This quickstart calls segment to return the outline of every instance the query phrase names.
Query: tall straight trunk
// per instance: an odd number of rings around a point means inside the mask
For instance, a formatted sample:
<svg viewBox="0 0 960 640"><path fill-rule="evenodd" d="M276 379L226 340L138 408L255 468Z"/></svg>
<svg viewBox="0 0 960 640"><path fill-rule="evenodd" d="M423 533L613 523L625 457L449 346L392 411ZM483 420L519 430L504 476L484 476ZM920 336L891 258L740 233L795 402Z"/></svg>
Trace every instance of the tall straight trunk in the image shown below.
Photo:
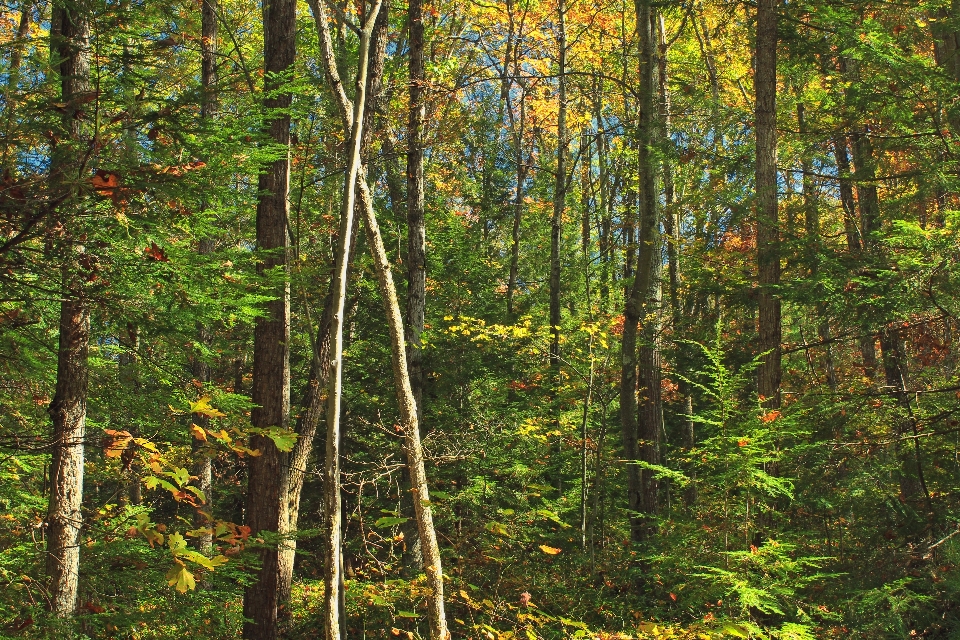
<svg viewBox="0 0 960 640"><path fill-rule="evenodd" d="M373 206L373 198L366 183L364 172L362 170L359 179L360 195L363 206L365 227L368 243L373 254L375 271L387 318L397 399L400 411L405 450L416 519L422 548L423 564L427 586L430 590L427 601L431 640L449 640L449 634L445 614L441 556L432 517L418 418L418 409L414 398L406 361L404 328L389 261L383 243Z"/></svg>
<svg viewBox="0 0 960 640"><path fill-rule="evenodd" d="M426 111L425 98L424 39L423 9L422 0L409 0L407 13L409 38L408 68L409 82L408 89L409 103L407 126L406 182L407 186L407 272L406 323L407 335L406 352L408 373L420 424L423 419L423 395L424 375L421 337L425 321L426 289L426 239L424 200L424 124ZM422 566L422 547L415 519L407 522L403 529L405 545L404 566L412 568ZM408 490L403 497L404 516L413 510L412 495ZM411 476L409 468L406 472L408 483Z"/></svg>
<svg viewBox="0 0 960 640"><path fill-rule="evenodd" d="M554 370L555 382L559 384L560 352L560 279L561 275L560 250L563 216L565 208L567 176L566 165L568 146L566 119L567 112L566 77L566 56L567 50L564 0L560 0L558 7L558 35L559 57L557 148L557 165L555 179L551 233L550 273L549 280L549 318L551 339L549 351L551 366Z"/></svg>
<svg viewBox="0 0 960 640"><path fill-rule="evenodd" d="M567 107L566 74L566 29L564 0L560 0L558 6L558 37L559 55L557 147L557 162L554 187L551 228L549 286L549 314L550 334L549 357L551 372L551 409L553 429L558 435L555 444L551 474L554 478L558 492L563 493L563 468L561 452L559 391L561 384L560 337L561 309L561 267L560 256L563 216L565 210L567 175L568 134L566 125Z"/></svg>
<svg viewBox="0 0 960 640"><path fill-rule="evenodd" d="M324 605L324 632L327 640L338 640L341 636L340 604L343 598L342 545L342 502L340 478L340 465L343 344L345 301L354 224L358 179L362 174L362 153L371 43L382 5L378 0L364 16L364 22L359 34L360 38L355 81L355 99L351 102L346 95L334 53L329 24L323 0L309 0L320 42L325 75L337 101L344 129L348 134L348 153L341 205L338 242L332 292L333 310L331 325L326 412L327 433L324 479L325 540L324 544L325 582Z"/></svg>
<svg viewBox="0 0 960 640"><path fill-rule="evenodd" d="M201 9L201 119L210 120L214 117L217 107L217 76L218 0L202 0ZM209 555L213 548L212 522L213 506L212 460L209 454L198 440L193 442L193 473L198 479L197 486L204 493L205 503L194 514L194 528L209 530L196 538L194 544L199 551ZM210 366L200 354L194 357L193 374L196 380L205 385L211 381ZM197 252L202 256L210 256L216 244L212 238L200 238ZM210 327L198 325L198 341L204 348L209 348L212 338ZM209 416L196 416L200 428L206 428L209 423ZM205 209L208 203L205 199L202 205Z"/></svg>
<svg viewBox="0 0 960 640"><path fill-rule="evenodd" d="M638 34L641 45L640 74L640 110L638 126L639 212L637 271L625 305L621 353L620 415L622 437L628 472L628 507L631 513L630 519L631 539L640 542L649 534L649 521L639 514L647 514L649 483L645 484L639 465L633 461L642 460L638 414L638 332L640 320L651 312L646 303L654 281L655 267L660 258L657 181L652 149L655 120L655 65L652 14L650 0L637 0L636 5ZM643 453L649 456L649 450L644 449Z"/></svg>
<svg viewBox="0 0 960 640"><path fill-rule="evenodd" d="M279 269L284 279L272 292L276 299L268 303L265 316L257 320L254 332L254 349L251 422L254 428L288 428L290 407L290 303L288 254L290 115L286 111L292 103L292 93L276 91L287 81L294 62L296 3L292 0L271 0L263 5L265 90L274 94L264 99L264 107L270 111L268 129L271 140L287 150L284 156L275 160L265 167L259 178L260 195L257 210L257 247L262 254L257 268L260 275ZM254 533L263 532L273 536L285 534L287 524L288 455L279 450L269 437L257 435L251 438L251 447L260 451L261 455L249 458L246 511L248 524ZM269 544L259 552L261 565L256 581L244 591L244 637L250 639L272 639L278 637L278 610L280 549Z"/></svg>
<svg viewBox="0 0 960 640"><path fill-rule="evenodd" d="M811 280L816 283L820 266L820 233L819 200L814 182L812 157L805 145L801 153L801 161L805 238L805 251ZM824 366L827 382L831 389L836 390L837 380L832 351L829 341L830 335L829 324L826 314L826 306L822 301L816 304L817 326L818 338L825 343ZM797 115L799 132L803 136L807 135L805 104L797 103Z"/></svg>
<svg viewBox="0 0 960 640"><path fill-rule="evenodd" d="M420 336L424 329L426 296L426 257L424 195L424 140L423 131L425 116L424 88L425 83L423 7L422 0L408 0L409 62L409 106L407 126L407 224L407 274L408 288L406 306L408 341L406 350L407 363L412 391L422 419L423 368Z"/></svg>
<svg viewBox="0 0 960 640"><path fill-rule="evenodd" d="M871 182L875 176L876 166L872 143L865 131L855 131L851 136L853 143L852 147L857 180L856 189L860 215L859 220L863 253L871 255L875 246L873 234L880 227L880 213L878 189L875 182ZM876 340L873 327L868 327L868 335L861 338L860 346L864 367L868 375L873 375L877 369Z"/></svg>
<svg viewBox="0 0 960 640"><path fill-rule="evenodd" d="M526 100L521 96L519 108L519 123L515 123L510 106L506 107L511 115L511 125L517 128L514 137L515 143L516 183L516 190L513 205L513 217L511 235L511 254L507 287L507 312L510 317L515 313L515 299L519 268L520 246L520 232L523 210L524 187L529 169L529 163L524 159L523 148L523 140L525 136L526 116Z"/></svg>
<svg viewBox="0 0 960 640"><path fill-rule="evenodd" d="M666 243L671 321L674 335L682 335L686 325L680 299L680 227L681 221L680 210L675 200L675 191L672 168L666 164L663 168L664 200L666 209L664 217L664 230L667 235ZM658 20L659 67L658 80L658 87L662 137L666 140L671 139L671 104L668 86L668 47L664 22L662 13ZM689 452L695 444L692 392L690 383L685 379L689 373L681 361L676 365L683 376L678 383L678 389L683 401L682 447ZM689 505L696 501L696 473L694 465L690 464L685 471L690 482L684 492L684 502Z"/></svg>
<svg viewBox="0 0 960 640"><path fill-rule="evenodd" d="M327 389L329 382L329 362L331 343L331 326L335 304L334 294L335 280L332 276L328 293L325 298L323 308L312 343L313 358L302 398L295 428L298 438L290 455L287 500L287 537L280 558L280 574L279 599L282 604L290 600L297 544L296 533L298 528L301 498L306 478L306 469L314 449L315 438L321 418L326 412ZM374 101L381 99L381 83L385 53L388 10L384 5L377 17L371 38L369 70L366 84L368 97ZM354 215L346 259L348 283L355 249L357 230L359 219ZM372 136L371 115L376 109L367 109L361 137L361 155L368 147Z"/></svg>
<svg viewBox="0 0 960 640"><path fill-rule="evenodd" d="M59 339L55 393L49 409L53 425L53 453L51 467L51 488L47 516L47 544L46 569L51 609L56 616L72 616L77 602L84 463L84 443L88 379L88 354L90 327L89 307L84 295L77 257L83 247L72 243L71 223L62 210L58 216L68 231L62 249L66 254L61 265L62 291L59 324ZM51 19L51 56L60 81L61 101L68 106L62 126L77 148L82 147L82 117L74 117L79 98L90 90L90 37L88 7L82 3L55 2ZM82 159L71 145L63 145L52 152L50 175L51 188L64 208L76 205L77 182L83 174Z"/></svg>
<svg viewBox="0 0 960 640"><path fill-rule="evenodd" d="M777 185L777 142L776 119L777 63L777 0L758 0L757 15L755 86L756 172L757 257L759 293L759 351L766 352L758 369L758 391L767 407L780 407L782 329L781 324L781 302L777 288L780 282L781 269Z"/></svg>

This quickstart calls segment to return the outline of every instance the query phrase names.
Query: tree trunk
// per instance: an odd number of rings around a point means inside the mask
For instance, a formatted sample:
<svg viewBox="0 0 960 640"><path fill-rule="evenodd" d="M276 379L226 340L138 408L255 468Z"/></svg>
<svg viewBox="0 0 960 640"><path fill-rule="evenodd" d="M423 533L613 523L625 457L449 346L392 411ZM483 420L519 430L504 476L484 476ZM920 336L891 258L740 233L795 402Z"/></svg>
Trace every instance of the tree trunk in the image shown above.
<svg viewBox="0 0 960 640"><path fill-rule="evenodd" d="M77 602L84 463L84 442L87 394L90 318L76 256L83 252L83 246L73 244L69 230L61 247L67 254L62 263L62 299L60 311L56 388L49 410L53 425L53 453L51 465L51 492L48 505L46 571L49 581L50 607L54 614L61 617L73 615ZM56 2L54 6L51 21L51 56L60 78L62 102L68 104L63 126L69 137L81 147L81 118L74 116L77 99L90 90L90 62L88 8L82 4ZM62 198L62 207L71 205L77 193L75 182L84 174L82 158L77 158L70 144L55 150L51 159L50 182L56 198ZM72 225L60 211L59 216L68 230Z"/></svg>
<svg viewBox="0 0 960 640"><path fill-rule="evenodd" d="M404 333L401 314L388 257L384 248L373 206L373 198L367 186L365 177L361 171L359 183L368 243L374 258L375 270L386 313L391 341L391 348L396 392L400 413L415 513L422 547L423 563L427 585L430 590L427 601L431 640L446 640L450 637L445 616L441 558L433 521L419 429L417 406L414 399L406 361Z"/></svg>
<svg viewBox="0 0 960 640"><path fill-rule="evenodd" d="M782 329L781 324L781 302L777 289L781 275L776 162L777 158L776 107L777 75L777 0L758 0L757 17L755 86L756 174L757 257L759 293L759 351L766 352L758 369L758 391L766 407L780 407Z"/></svg>
<svg viewBox="0 0 960 640"><path fill-rule="evenodd" d="M6 117L2 159L0 159L0 169L9 170L8 163L12 129L15 120L16 106L18 98L19 73L29 31L34 4L34 0L24 0L17 29L16 41L11 44L10 60L4 97L4 109Z"/></svg>
<svg viewBox="0 0 960 640"><path fill-rule="evenodd" d="M208 121L214 117L217 106L217 63L216 59L218 48L218 0L202 0L201 11L201 118ZM192 474L198 477L197 487L203 492L205 500L204 505L196 510L193 521L195 529L210 529L195 539L194 544L201 553L211 555L213 547L212 515L213 511L213 494L212 461L209 453L199 441L193 440L193 465ZM196 380L205 386L211 381L210 367L202 355L194 356L193 373ZM198 343L205 348L209 348L212 339L211 330L201 324L198 328ZM200 238L198 252L202 256L210 256L216 244L212 238ZM205 429L209 423L209 416L196 416L198 426ZM208 203L205 199L202 205L205 209Z"/></svg>
<svg viewBox="0 0 960 640"><path fill-rule="evenodd" d="M640 76L640 110L638 128L639 201L640 205L639 215L637 272L625 305L621 358L620 412L622 436L628 472L628 506L630 513L631 540L641 541L649 534L648 520L639 514L648 514L650 482L645 483L640 467L634 462L652 454L649 449L641 450L638 416L638 370L637 337L640 320L651 312L646 303L654 281L655 267L660 258L657 203L658 199L655 163L652 150L655 120L655 64L652 12L649 0L637 0L636 5L638 34L641 45Z"/></svg>
<svg viewBox="0 0 960 640"><path fill-rule="evenodd" d="M406 302L407 336L406 351L408 372L413 396L418 412L418 424L422 424L424 372L421 339L425 321L426 287L426 256L424 194L424 151L425 90L423 5L421 0L408 0L409 57L408 61L409 81L409 105L407 127L406 181L407 185L407 277L408 284ZM403 564L405 568L422 567L422 548L414 518L403 527L405 551ZM412 495L406 490L402 499L405 516L413 511ZM408 468L406 482L413 476Z"/></svg>
<svg viewBox="0 0 960 640"><path fill-rule="evenodd" d="M366 15L360 34L354 102L348 99L344 90L333 49L328 18L322 0L308 0L320 38L321 51L326 77L336 98L345 132L349 132L348 143L349 154L343 188L338 243L332 293L333 311L330 329L331 343L329 361L326 413L327 430L324 481L325 541L324 546L325 578L324 611L324 629L326 640L338 640L341 636L341 603L343 595L343 581L341 547L342 541L342 501L340 485L340 465L343 337L346 294L351 244L353 240L357 186L362 167L361 152L363 146L365 113L371 41L382 5L378 0Z"/></svg>
<svg viewBox="0 0 960 640"><path fill-rule="evenodd" d="M568 150L566 119L567 112L566 79L566 48L565 11L564 0L560 0L558 7L559 84L558 91L557 157L551 230L551 243L549 289L549 316L551 340L549 351L551 366L554 370L555 382L559 385L560 352L559 354L561 317L560 308L560 284L561 275L560 250L563 216L565 208L567 176L566 171L566 162Z"/></svg>
<svg viewBox="0 0 960 640"><path fill-rule="evenodd" d="M288 149L285 156L270 163L259 177L260 194L257 210L257 247L262 253L257 272L262 275L279 268L283 275L283 282L272 292L276 299L268 303L266 316L258 319L255 325L252 400L255 405L250 418L254 428L288 428L290 405L290 367L289 363L290 307L288 251L290 115L286 112L269 113L269 133L273 142ZM288 459L265 434L251 437L251 447L262 453L248 460L247 522L253 532L277 536L285 533L288 519L287 508ZM279 550L271 539L260 552L261 567L256 582L246 588L244 598L244 637L250 639L274 639L278 636ZM263 6L265 91L274 92L283 86L294 63L295 51L295 2L291 0L272 0ZM283 92L264 99L265 109L286 110L292 103L292 94Z"/></svg>

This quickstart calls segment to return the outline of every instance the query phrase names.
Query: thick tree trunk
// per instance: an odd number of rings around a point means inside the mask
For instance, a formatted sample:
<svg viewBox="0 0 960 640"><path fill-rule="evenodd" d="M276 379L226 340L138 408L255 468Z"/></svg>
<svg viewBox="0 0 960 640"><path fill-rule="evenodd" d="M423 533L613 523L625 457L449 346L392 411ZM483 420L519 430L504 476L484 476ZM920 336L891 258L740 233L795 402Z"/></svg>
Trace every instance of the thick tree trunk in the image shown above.
<svg viewBox="0 0 960 640"><path fill-rule="evenodd" d="M777 0L758 0L757 16L755 87L756 169L755 183L756 189L757 253L759 296L759 351L766 352L758 369L758 391L767 407L780 407L781 359L781 345L782 337L780 296L776 289L779 285L781 272L777 185L777 167L776 97L777 85Z"/></svg>
<svg viewBox="0 0 960 640"><path fill-rule="evenodd" d="M373 199L362 170L359 181L367 239L373 255L375 270L386 313L391 342L391 349L396 391L400 413L415 513L422 548L424 572L430 593L427 598L427 603L431 640L446 640L450 637L445 616L441 557L433 521L419 429L418 412L410 382L406 360L403 323L389 262L381 237L373 206Z"/></svg>
<svg viewBox="0 0 960 640"><path fill-rule="evenodd" d="M630 513L631 540L642 541L650 532L647 516L652 515L650 493L653 489L649 476L645 477L636 461L653 455L645 440L642 449L640 439L648 432L640 433L638 422L638 358L637 339L640 320L654 311L647 304L654 285L655 266L660 260L657 179L652 148L655 123L655 71L654 38L651 6L649 0L638 0L636 4L638 34L641 45L640 76L640 109L638 129L639 200L640 205L637 241L639 251L637 272L625 305L621 357L620 413L622 437L628 472L628 506ZM649 373L651 364L648 360L644 372Z"/></svg>
<svg viewBox="0 0 960 640"><path fill-rule="evenodd" d="M286 156L273 161L259 177L260 196L257 211L257 245L262 254L257 272L263 274L280 269L284 281L272 292L276 299L268 303L266 316L258 319L255 327L252 399L255 405L250 421L255 428L288 428L290 406L290 367L289 363L290 303L288 272L289 151ZM279 450L269 437L258 435L251 438L251 446L262 453L248 461L247 522L253 532L277 536L285 533L287 525L288 456ZM261 567L256 582L246 588L244 600L244 637L250 639L272 639L278 636L279 549L271 541L260 552ZM274 91L281 87L293 65L295 54L295 2L291 0L272 0L263 6L265 91ZM264 99L265 108L279 111L270 114L269 135L276 144L289 148L291 116L281 110L288 109L292 101L291 93L283 92Z"/></svg>
<svg viewBox="0 0 960 640"><path fill-rule="evenodd" d="M61 247L67 254L62 263L62 300L60 309L57 377L54 397L49 409L53 424L53 457L51 465L51 488L47 516L47 546L46 569L51 610L58 616L72 616L77 602L84 463L84 445L87 393L90 322L89 308L85 299L76 256L84 251L82 245L73 245L69 233ZM81 3L58 3L54 4L51 22L51 54L60 79L62 102L67 104L68 115L64 119L64 128L72 140L80 143L82 118L73 116L78 97L89 91L90 63L88 8ZM51 162L51 188L66 207L72 204L76 194L76 181L83 175L82 162L68 144L55 150ZM59 216L68 230L72 226L61 211Z"/></svg>
<svg viewBox="0 0 960 640"><path fill-rule="evenodd" d="M76 607L80 553L81 509L84 468L84 446L88 369L87 359L90 327L89 309L76 290L68 289L65 293L66 300L61 303L56 393L49 409L54 425L53 459L51 466L51 489L47 517L47 547L46 570L48 576L51 609L57 616L71 616ZM75 275L69 267L64 270L64 281L69 284Z"/></svg>

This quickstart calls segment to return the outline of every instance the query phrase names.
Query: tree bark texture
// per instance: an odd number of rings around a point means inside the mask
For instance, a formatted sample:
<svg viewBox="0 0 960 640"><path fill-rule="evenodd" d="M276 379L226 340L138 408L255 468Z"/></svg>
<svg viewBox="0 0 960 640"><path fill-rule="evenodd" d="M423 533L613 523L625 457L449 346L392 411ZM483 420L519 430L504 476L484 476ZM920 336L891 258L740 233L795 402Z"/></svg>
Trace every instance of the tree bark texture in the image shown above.
<svg viewBox="0 0 960 640"><path fill-rule="evenodd" d="M255 406L250 417L254 428L288 428L290 406L290 367L289 363L290 305L288 262L289 240L288 227L289 205L289 150L284 156L273 161L264 170L259 179L260 196L257 211L257 247L261 254L258 272L281 280L273 289L274 300L268 303L266 316L258 319L255 326L252 399ZM262 453L248 461L247 522L253 532L276 536L284 534L287 526L287 498L288 456L279 450L269 437L258 435L251 438L251 446ZM278 636L279 548L269 541L260 551L261 568L256 582L247 588L244 597L245 639L272 640ZM265 91L276 92L288 78L295 56L295 2L291 0L271 0L263 5ZM264 107L270 111L269 132L272 142L288 150L290 142L290 115L285 110L291 106L292 94L280 91L264 99Z"/></svg>
<svg viewBox="0 0 960 640"><path fill-rule="evenodd" d="M777 142L776 119L777 63L777 0L758 0L757 15L755 86L756 170L755 180L756 196L758 285L759 289L759 351L766 352L758 369L758 391L767 407L780 407L782 329L781 324L781 300L777 290L781 276L777 181Z"/></svg>
<svg viewBox="0 0 960 640"><path fill-rule="evenodd" d="M72 242L70 230L72 225L63 209L75 204L76 184L83 172L83 160L72 145L61 145L52 155L50 184L55 197L62 202L58 216L67 230L62 247L66 253L61 266L63 299L60 308L57 377L54 397L49 408L53 426L53 453L51 467L51 488L47 516L47 547L46 566L50 607L55 616L71 616L77 606L84 463L84 446L88 377L88 352L90 332L90 316L79 270L78 255L83 252L83 246ZM62 102L68 105L63 124L68 136L81 148L82 118L76 116L78 99L90 90L89 9L82 3L56 2L53 7L51 21L51 56L59 75Z"/></svg>
<svg viewBox="0 0 960 640"><path fill-rule="evenodd" d="M651 4L646 0L638 0L636 4L638 36L641 43L640 78L640 110L638 127L639 201L640 206L637 239L639 251L636 274L625 305L621 353L620 413L622 437L627 466L631 537L635 541L642 541L648 533L645 506L645 489L640 466L634 462L650 454L648 450L641 452L641 436L638 423L638 333L640 321L651 312L646 303L655 275L654 266L660 261L657 179L652 149L655 121L655 63Z"/></svg>

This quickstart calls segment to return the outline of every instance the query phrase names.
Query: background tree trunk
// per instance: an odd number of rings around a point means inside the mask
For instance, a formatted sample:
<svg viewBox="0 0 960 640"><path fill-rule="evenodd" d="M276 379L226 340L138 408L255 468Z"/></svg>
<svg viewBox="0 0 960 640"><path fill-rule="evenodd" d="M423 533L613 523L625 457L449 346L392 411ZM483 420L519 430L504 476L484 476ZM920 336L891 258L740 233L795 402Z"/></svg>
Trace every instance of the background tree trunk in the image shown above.
<svg viewBox="0 0 960 640"><path fill-rule="evenodd" d="M781 302L777 289L781 275L777 183L777 142L776 119L777 63L777 0L758 0L757 16L755 87L756 167L755 185L756 189L757 252L759 295L759 351L768 353L764 356L758 369L758 391L767 407L780 407L782 329L781 324Z"/></svg>

